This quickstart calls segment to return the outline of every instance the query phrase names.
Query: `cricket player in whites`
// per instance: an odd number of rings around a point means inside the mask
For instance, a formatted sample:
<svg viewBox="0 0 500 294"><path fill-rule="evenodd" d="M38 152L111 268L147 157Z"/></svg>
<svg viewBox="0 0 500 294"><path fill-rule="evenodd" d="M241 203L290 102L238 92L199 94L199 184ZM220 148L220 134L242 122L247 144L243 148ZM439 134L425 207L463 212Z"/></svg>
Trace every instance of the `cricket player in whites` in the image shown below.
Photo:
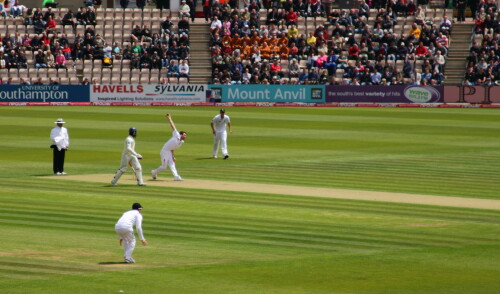
<svg viewBox="0 0 500 294"><path fill-rule="evenodd" d="M132 205L132 209L124 213L120 218L115 225L115 230L119 237L120 241L120 245L124 245L124 257L126 263L135 263L135 261L132 257L132 254L135 248L136 240L133 229L134 225L136 227L137 233L143 245L147 245L148 243L143 234L142 227L142 222L143 218L141 213L142 211L142 207L140 203L135 203Z"/></svg>
<svg viewBox="0 0 500 294"><path fill-rule="evenodd" d="M152 178L155 180L158 173L165 170L168 165L174 177L174 181L183 181L183 180L176 170L174 151L175 150L182 146L187 136L187 133L183 131L178 132L173 121L170 114L166 114L166 116L169 120L170 125L173 131L172 136L164 145L160 153L162 165L156 169L151 171Z"/></svg>
<svg viewBox="0 0 500 294"><path fill-rule="evenodd" d="M217 158L218 151L220 143L223 159L229 158L227 147L227 140L226 123L229 128L229 133L232 134L231 125L229 116L225 115L225 110L220 108L220 114L216 115L211 121L211 125L212 131L214 135L213 158Z"/></svg>
<svg viewBox="0 0 500 294"><path fill-rule="evenodd" d="M122 175L127 169L130 162L130 166L131 165L136 177L138 186L145 186L142 175L142 168L139 160L142 159L142 155L136 153L135 148L135 138L137 135L137 129L133 127L129 129L129 136L125 140L124 149L122 155L120 168L119 168L111 182L112 185L115 186Z"/></svg>

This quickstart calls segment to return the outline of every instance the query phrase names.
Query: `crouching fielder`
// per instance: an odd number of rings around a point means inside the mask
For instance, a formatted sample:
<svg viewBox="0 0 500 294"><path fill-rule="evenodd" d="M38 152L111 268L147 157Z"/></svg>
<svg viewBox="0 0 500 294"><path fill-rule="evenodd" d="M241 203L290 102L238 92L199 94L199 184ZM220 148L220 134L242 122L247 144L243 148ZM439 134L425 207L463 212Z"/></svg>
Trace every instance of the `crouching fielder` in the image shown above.
<svg viewBox="0 0 500 294"><path fill-rule="evenodd" d="M160 153L162 165L156 169L151 171L152 177L154 179L156 179L158 173L165 170L168 165L174 177L174 181L181 181L183 180L177 172L175 164L176 160L174 154L174 150L178 149L183 144L186 137L187 137L187 133L182 131L178 132L172 119L169 113L165 115L169 120L170 125L173 131L172 136L165 144Z"/></svg>
<svg viewBox="0 0 500 294"><path fill-rule="evenodd" d="M145 185L143 181L142 174L142 168L139 161L143 156L135 152L135 138L137 134L137 129L133 127L129 129L129 136L125 140L124 149L122 155L120 167L116 173L111 183L114 187L122 175L127 169L129 164L131 165L136 177L138 186L143 186Z"/></svg>
<svg viewBox="0 0 500 294"><path fill-rule="evenodd" d="M142 220L143 218L141 214L142 208L141 203L134 203L132 206L132 210L127 211L122 215L115 225L115 230L119 237L120 241L120 245L124 245L124 257L126 263L135 263L135 261L132 257L132 254L135 248L136 241L133 229L134 225L135 225L138 235L143 245L147 245L148 243L146 239L144 238L142 230Z"/></svg>

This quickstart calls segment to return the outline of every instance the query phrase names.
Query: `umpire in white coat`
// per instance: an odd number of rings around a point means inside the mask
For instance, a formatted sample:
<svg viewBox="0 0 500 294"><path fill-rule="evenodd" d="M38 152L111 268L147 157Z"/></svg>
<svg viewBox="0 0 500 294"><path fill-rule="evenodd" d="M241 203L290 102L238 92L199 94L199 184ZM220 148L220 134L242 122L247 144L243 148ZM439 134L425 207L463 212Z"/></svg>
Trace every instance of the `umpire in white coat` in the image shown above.
<svg viewBox="0 0 500 294"><path fill-rule="evenodd" d="M227 146L227 139L226 124L229 129L229 133L232 134L231 124L229 116L225 115L225 110L220 108L220 114L216 115L211 121L211 126L214 137L213 158L217 158L218 150L220 144L221 148L223 159L229 158Z"/></svg>
<svg viewBox="0 0 500 294"><path fill-rule="evenodd" d="M130 164L135 174L137 181L137 186L145 186L142 176L142 168L139 160L142 159L142 155L141 155L135 151L135 138L137 135L137 129L133 127L129 129L129 135L126 139L124 145L124 149L122 155L120 167L117 171L111 183L114 187L122 175L127 169L129 164Z"/></svg>
<svg viewBox="0 0 500 294"><path fill-rule="evenodd" d="M141 213L142 207L140 203L134 203L132 206L132 210L125 212L120 218L115 225L115 230L119 237L120 241L120 245L124 245L124 257L126 263L135 263L135 261L132 257L132 254L135 248L136 241L133 229L134 225L135 225L138 235L143 245L147 245L148 243L143 234L142 227L142 220L143 218Z"/></svg>
<svg viewBox="0 0 500 294"><path fill-rule="evenodd" d="M61 175L65 175L64 168L65 152L69 147L69 137L67 129L62 125L66 123L62 118L58 118L55 123L56 123L56 127L51 130L50 138L53 144L49 147L53 149L53 170L54 174Z"/></svg>

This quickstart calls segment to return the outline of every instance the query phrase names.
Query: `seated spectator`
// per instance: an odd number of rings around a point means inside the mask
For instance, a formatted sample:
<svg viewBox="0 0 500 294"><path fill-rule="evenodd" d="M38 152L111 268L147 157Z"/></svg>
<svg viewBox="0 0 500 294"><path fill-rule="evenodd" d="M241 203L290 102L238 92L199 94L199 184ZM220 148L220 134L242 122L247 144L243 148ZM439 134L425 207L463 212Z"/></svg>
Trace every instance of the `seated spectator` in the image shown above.
<svg viewBox="0 0 500 294"><path fill-rule="evenodd" d="M51 33L55 32L56 24L55 20L51 17L53 16L49 16L48 20L45 25L45 29L50 33L53 32Z"/></svg>
<svg viewBox="0 0 500 294"><path fill-rule="evenodd" d="M27 9L27 7L21 4L19 0L15 0L14 4L11 8L11 16L14 17L22 17L23 15L23 11Z"/></svg>
<svg viewBox="0 0 500 294"><path fill-rule="evenodd" d="M213 20L210 27L212 34L221 30L222 26L222 24L220 20L219 20L217 16L214 16Z"/></svg>
<svg viewBox="0 0 500 294"><path fill-rule="evenodd" d="M171 29L173 25L173 22L171 22L168 16L167 16L164 21L161 22L161 31L162 35L164 33L170 34L171 33Z"/></svg>
<svg viewBox="0 0 500 294"><path fill-rule="evenodd" d="M175 64L174 60L170 60L170 64L168 65L167 72L167 77L179 77L179 66L176 64Z"/></svg>
<svg viewBox="0 0 500 294"><path fill-rule="evenodd" d="M66 58L63 53L62 50L58 50L56 53L55 58L55 68L66 68Z"/></svg>
<svg viewBox="0 0 500 294"><path fill-rule="evenodd" d="M41 49L39 49L37 54L35 56L35 66L37 70L40 68L47 68L47 64L45 59L45 55Z"/></svg>
<svg viewBox="0 0 500 294"><path fill-rule="evenodd" d="M157 51L154 51L151 56L150 60L151 68L154 69L161 69L162 67L162 61L160 56Z"/></svg>
<svg viewBox="0 0 500 294"><path fill-rule="evenodd" d="M24 52L22 51L21 50L18 54L18 68L27 68L27 62L28 62Z"/></svg>
<svg viewBox="0 0 500 294"><path fill-rule="evenodd" d="M38 20L37 18L34 22L34 27L35 33L40 34L45 30L46 23L43 19L42 15L39 15Z"/></svg>
<svg viewBox="0 0 500 294"><path fill-rule="evenodd" d="M88 7L85 14L86 22L87 25L90 25L88 24L95 26L97 23L97 19L94 11L92 7Z"/></svg>
<svg viewBox="0 0 500 294"><path fill-rule="evenodd" d="M181 43L181 45L178 51L178 59L189 59L189 48L185 45L187 44Z"/></svg>
<svg viewBox="0 0 500 294"><path fill-rule="evenodd" d="M447 35L451 32L452 24L451 20L450 19L449 20L447 15L445 15L444 14L443 19L440 23L440 25L439 30Z"/></svg>
<svg viewBox="0 0 500 294"><path fill-rule="evenodd" d="M441 51L436 51L436 54L433 59L434 61L434 69L436 69L440 72L443 72L445 63L446 61L445 57L441 54Z"/></svg>
<svg viewBox="0 0 500 294"><path fill-rule="evenodd" d="M140 68L143 69L150 69L152 68L151 55L150 57L147 51L144 51L140 58Z"/></svg>
<svg viewBox="0 0 500 294"><path fill-rule="evenodd" d="M184 33L189 34L190 26L189 22L187 17L182 17L182 18L178 23L178 28L179 34Z"/></svg>
<svg viewBox="0 0 500 294"><path fill-rule="evenodd" d="M444 32L439 32L437 37L436 38L436 44L440 44L445 47L446 47L447 49L449 40L447 36L442 33Z"/></svg>
<svg viewBox="0 0 500 294"><path fill-rule="evenodd" d="M283 77L283 73L281 67L281 66L278 59L274 59L270 67L270 72L272 76L278 76L281 78Z"/></svg>
<svg viewBox="0 0 500 294"><path fill-rule="evenodd" d="M411 42L417 41L420 39L421 31L418 27L417 23L413 23L411 28L409 32L408 41Z"/></svg>
<svg viewBox="0 0 500 294"><path fill-rule="evenodd" d="M290 9L289 7L288 13L286 15L286 24L287 26L292 25L297 25L298 17L298 16L294 10L292 6Z"/></svg>
<svg viewBox="0 0 500 294"><path fill-rule="evenodd" d="M179 16L181 17L185 17L189 18L190 16L190 9L189 5L186 4L186 0L182 0L179 9Z"/></svg>
<svg viewBox="0 0 500 294"><path fill-rule="evenodd" d="M76 21L78 25L86 25L87 23L86 14L84 10L80 7L77 12L75 18L76 16Z"/></svg>
<svg viewBox="0 0 500 294"><path fill-rule="evenodd" d="M179 76L180 77L189 77L189 66L186 61L187 60L181 60L181 64L178 66Z"/></svg>
<svg viewBox="0 0 500 294"><path fill-rule="evenodd" d="M141 58L139 54L140 53L134 52L131 56L131 60L130 65L131 69L139 69L141 66Z"/></svg>
<svg viewBox="0 0 500 294"><path fill-rule="evenodd" d="M50 50L48 50L45 55L45 57L44 61L48 68L55 68L55 58L53 54L52 54Z"/></svg>
<svg viewBox="0 0 500 294"><path fill-rule="evenodd" d="M144 24L141 30L141 34L140 32L141 37L141 41L144 42L148 42L148 43L152 42L152 33L149 27L149 25L145 24Z"/></svg>
<svg viewBox="0 0 500 294"><path fill-rule="evenodd" d="M10 50L5 59L6 61L6 68L11 69L16 68L16 70L19 66L18 58L17 54L14 50Z"/></svg>
<svg viewBox="0 0 500 294"><path fill-rule="evenodd" d="M367 19L369 18L370 8L370 6L364 1L366 0L361 0L358 9L358 14L359 16L363 16Z"/></svg>

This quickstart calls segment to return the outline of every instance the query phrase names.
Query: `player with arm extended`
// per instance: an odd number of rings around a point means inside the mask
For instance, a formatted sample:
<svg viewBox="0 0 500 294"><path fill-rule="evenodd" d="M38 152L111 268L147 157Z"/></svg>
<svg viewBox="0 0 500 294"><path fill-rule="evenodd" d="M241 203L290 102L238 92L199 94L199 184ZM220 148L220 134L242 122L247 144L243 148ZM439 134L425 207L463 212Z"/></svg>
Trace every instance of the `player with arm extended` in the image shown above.
<svg viewBox="0 0 500 294"><path fill-rule="evenodd" d="M173 131L172 136L165 144L160 153L161 159L161 165L156 169L151 171L152 177L154 179L156 179L159 172L164 171L168 165L174 177L174 181L181 181L183 180L176 170L176 160L174 154L174 150L175 150L182 146L186 137L187 137L187 133L183 131L178 132L173 121L170 114L166 114L166 116L169 120L170 125Z"/></svg>
<svg viewBox="0 0 500 294"><path fill-rule="evenodd" d="M120 246L123 245L124 247L124 257L126 263L135 263L135 261L132 257L132 254L135 248L136 241L133 229L134 225L135 225L138 235L143 245L147 245L148 243L143 234L142 227L142 222L143 218L141 212L143 208L140 203L135 203L132 205L132 209L124 213L120 218L115 225L115 230L119 237L120 242Z"/></svg>
<svg viewBox="0 0 500 294"><path fill-rule="evenodd" d="M131 165L136 177L138 186L145 186L142 176L142 168L139 160L142 159L142 155L141 155L135 151L135 138L137 135L137 129L133 127L129 129L129 136L125 139L124 148L122 155L120 167L116 173L111 183L114 187L117 183L117 182L121 176L127 169L129 164Z"/></svg>
<svg viewBox="0 0 500 294"><path fill-rule="evenodd" d="M220 114L216 115L211 121L211 126L214 137L213 158L217 158L218 150L220 144L223 157L223 159L229 158L227 146L227 139L226 124L229 129L229 133L232 134L231 124L229 116L225 115L225 110L220 108Z"/></svg>

